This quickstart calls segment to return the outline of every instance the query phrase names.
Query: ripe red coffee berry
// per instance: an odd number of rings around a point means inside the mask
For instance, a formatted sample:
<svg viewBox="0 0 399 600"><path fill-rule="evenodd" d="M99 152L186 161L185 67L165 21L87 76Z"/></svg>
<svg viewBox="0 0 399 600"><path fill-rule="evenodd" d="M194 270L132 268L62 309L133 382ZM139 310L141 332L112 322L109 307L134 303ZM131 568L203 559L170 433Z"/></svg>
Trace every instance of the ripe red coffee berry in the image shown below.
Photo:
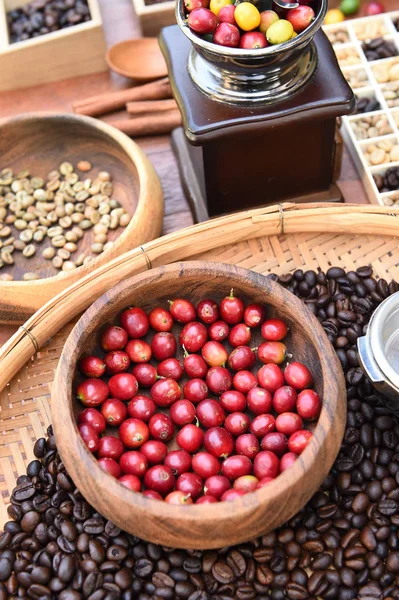
<svg viewBox="0 0 399 600"><path fill-rule="evenodd" d="M263 388L267 390L271 393L274 393L276 390L284 385L284 376L279 366L272 363L270 363L263 366L258 372L258 379L259 385Z"/></svg>
<svg viewBox="0 0 399 600"><path fill-rule="evenodd" d="M183 390L183 394L184 398L189 400L193 403L196 404L207 397L209 392L208 387L203 380L198 378L195 378L190 380L184 385Z"/></svg>
<svg viewBox="0 0 399 600"><path fill-rule="evenodd" d="M155 440L149 440L140 447L140 451L146 458L149 464L159 464L163 462L168 453L168 448L163 442Z"/></svg>
<svg viewBox="0 0 399 600"><path fill-rule="evenodd" d="M175 485L175 478L170 468L164 465L157 465L150 468L146 473L144 479L144 483L147 488L155 491L164 496L171 492Z"/></svg>
<svg viewBox="0 0 399 600"><path fill-rule="evenodd" d="M228 362L228 366L234 371L240 371L250 369L254 365L256 358L255 351L248 346L239 346L232 351L229 357Z"/></svg>
<svg viewBox="0 0 399 600"><path fill-rule="evenodd" d="M141 478L144 476L148 468L148 463L147 459L143 453L138 451L127 451L120 457L119 464L123 473L126 474L131 474Z"/></svg>
<svg viewBox="0 0 399 600"><path fill-rule="evenodd" d="M208 429L213 427L217 427L223 424L225 417L225 412L222 406L216 400L210 399L206 399L197 404L197 417L202 426Z"/></svg>
<svg viewBox="0 0 399 600"><path fill-rule="evenodd" d="M216 302L209 299L205 299L198 304L197 309L197 314L199 319L206 324L209 325L217 321L219 317L219 308Z"/></svg>
<svg viewBox="0 0 399 600"><path fill-rule="evenodd" d="M112 426L116 426L120 425L127 415L127 409L125 404L121 401L117 399L108 399L102 404L101 408L101 412L104 418L108 424Z"/></svg>
<svg viewBox="0 0 399 600"><path fill-rule="evenodd" d="M149 329L149 321L145 312L141 308L137 307L133 307L124 311L121 315L120 321L122 326L126 331L130 338L134 338L135 339L144 337L147 333Z"/></svg>
<svg viewBox="0 0 399 600"><path fill-rule="evenodd" d="M313 435L311 431L305 430L299 430L291 435L288 441L288 447L290 451L298 455L301 454L311 440Z"/></svg>
<svg viewBox="0 0 399 600"><path fill-rule="evenodd" d="M98 465L106 472L112 476L118 479L121 475L121 469L119 465L114 459L104 457L98 459Z"/></svg>
<svg viewBox="0 0 399 600"><path fill-rule="evenodd" d="M190 379L197 378L204 379L208 370L208 366L202 357L198 355L194 354L187 354L184 358L183 363L184 369L187 375Z"/></svg>
<svg viewBox="0 0 399 600"><path fill-rule="evenodd" d="M269 414L263 414L258 416L254 418L250 425L250 429L251 433L255 435L258 438L263 438L266 434L271 432L275 430L276 425L276 421L273 415Z"/></svg>
<svg viewBox="0 0 399 600"><path fill-rule="evenodd" d="M263 364L272 363L279 365L285 361L287 354L287 349L284 343L280 342L267 341L259 345L258 350L258 358Z"/></svg>
<svg viewBox="0 0 399 600"><path fill-rule="evenodd" d="M270 432L263 437L261 443L262 450L270 451L280 457L287 452L288 446L288 438L283 434L279 432Z"/></svg>
<svg viewBox="0 0 399 600"><path fill-rule="evenodd" d="M278 319L270 319L265 321L264 321L261 327L261 334L264 339L268 341L280 341L285 338L288 332L288 329L286 325L282 320Z"/></svg>
<svg viewBox="0 0 399 600"><path fill-rule="evenodd" d="M148 316L150 326L157 332L163 332L170 331L173 326L173 319L171 314L166 310L162 308L157 307L150 312Z"/></svg>
<svg viewBox="0 0 399 600"><path fill-rule="evenodd" d="M218 459L210 453L206 452L199 452L193 456L192 461L192 467L193 471L203 479L207 479L207 478L217 474L220 469L220 463Z"/></svg>
<svg viewBox="0 0 399 600"><path fill-rule="evenodd" d="M215 321L209 328L209 335L210 339L221 342L228 338L229 332L229 328L228 324L223 321Z"/></svg>
<svg viewBox="0 0 399 600"><path fill-rule="evenodd" d="M220 395L220 404L226 411L231 412L239 412L245 410L247 403L246 397L242 393L235 390L229 390Z"/></svg>
<svg viewBox="0 0 399 600"><path fill-rule="evenodd" d="M241 299L234 296L233 290L231 290L230 295L226 297L221 301L220 308L220 313L221 319L230 325L235 325L239 323L243 320L245 306Z"/></svg>
<svg viewBox="0 0 399 600"><path fill-rule="evenodd" d="M136 377L139 386L146 388L150 388L154 384L157 379L157 372L156 368L152 365L146 363L142 363L134 366L132 370L132 374Z"/></svg>
<svg viewBox="0 0 399 600"><path fill-rule="evenodd" d="M204 496L202 496L196 500L195 504L208 504L217 503L218 501L215 497L208 495Z"/></svg>
<svg viewBox="0 0 399 600"><path fill-rule="evenodd" d="M230 432L234 436L238 436L248 431L250 425L250 421L249 416L241 412L235 412L228 415L225 420L224 425L225 429Z"/></svg>
<svg viewBox="0 0 399 600"><path fill-rule="evenodd" d="M196 319L196 311L192 303L187 300L183 299L176 299L170 302L170 312L174 320L179 323L186 324Z"/></svg>
<svg viewBox="0 0 399 600"><path fill-rule="evenodd" d="M136 379L133 374L127 373L119 373L114 375L110 378L108 383L109 391L111 396L124 401L129 400L134 397L137 393L138 389L138 383Z"/></svg>
<svg viewBox="0 0 399 600"><path fill-rule="evenodd" d="M113 436L105 436L100 439L97 452L99 457L111 458L118 461L124 452L125 449L121 440Z"/></svg>
<svg viewBox="0 0 399 600"><path fill-rule="evenodd" d="M121 350L116 350L108 353L104 358L104 362L106 367L107 373L112 374L123 372L127 370L130 364L130 360L128 354Z"/></svg>
<svg viewBox="0 0 399 600"><path fill-rule="evenodd" d="M257 488L259 481L255 476L251 475L246 475L238 478L234 481L233 486L234 489L243 491L244 493L248 493L253 491Z"/></svg>
<svg viewBox="0 0 399 600"><path fill-rule="evenodd" d="M104 431L106 427L106 422L103 416L99 410L92 408L87 408L81 412L78 416L78 423L81 424L85 423L93 427L98 434Z"/></svg>
<svg viewBox="0 0 399 600"><path fill-rule="evenodd" d="M279 474L279 460L277 456L273 452L267 451L262 451L257 454L254 460L254 465L253 470L254 474L259 480L265 477L269 477L274 478Z"/></svg>
<svg viewBox="0 0 399 600"><path fill-rule="evenodd" d="M202 494L203 490L203 482L202 478L198 475L194 473L189 473L185 472L179 476L176 482L176 490L178 490L189 496L195 500L197 498Z"/></svg>
<svg viewBox="0 0 399 600"><path fill-rule="evenodd" d="M160 379L152 386L151 391L152 398L158 407L168 407L181 397L181 390L177 382L173 379Z"/></svg>
<svg viewBox="0 0 399 600"><path fill-rule="evenodd" d="M150 434L153 439L158 440L165 442L169 441L172 439L174 432L174 426L172 420L168 415L161 413L157 414L154 414L150 419L148 426Z"/></svg>
<svg viewBox="0 0 399 600"><path fill-rule="evenodd" d="M177 425L182 426L193 422L195 418L196 414L196 410L194 404L188 400L184 399L183 400L179 400L172 404L169 410L169 414L173 422Z"/></svg>
<svg viewBox="0 0 399 600"><path fill-rule="evenodd" d="M262 388L258 387L254 387L248 392L247 397L247 401L248 409L253 413L257 415L262 414L269 413L271 409L272 405L272 396L270 392Z"/></svg>
<svg viewBox="0 0 399 600"><path fill-rule="evenodd" d="M170 468L175 476L179 476L191 470L191 456L187 451L183 450L175 450L168 453L164 460L164 464Z"/></svg>
<svg viewBox="0 0 399 600"><path fill-rule="evenodd" d="M96 407L101 405L109 396L110 390L106 383L99 379L91 378L83 381L77 388L77 397L79 401L83 404L88 407Z"/></svg>
<svg viewBox="0 0 399 600"><path fill-rule="evenodd" d="M221 8L218 14L218 19L219 23L226 22L236 26L236 22L234 16L236 6L232 5L226 5Z"/></svg>
<svg viewBox="0 0 399 600"><path fill-rule="evenodd" d="M234 376L233 381L233 387L237 390L241 392L246 395L253 388L258 384L257 378L251 372L246 370L242 370L237 372Z"/></svg>
<svg viewBox="0 0 399 600"><path fill-rule="evenodd" d="M303 423L302 419L298 414L291 412L287 412L281 414L277 416L275 425L278 432L282 433L288 436L299 430L303 429Z"/></svg>
<svg viewBox="0 0 399 600"><path fill-rule="evenodd" d="M100 440L97 432L91 424L85 423L80 423L78 427L79 432L85 444L89 451L93 453L97 451L99 446Z"/></svg>
<svg viewBox="0 0 399 600"><path fill-rule="evenodd" d="M172 333L168 332L160 332L155 334L151 342L151 347L154 358L159 361L163 361L168 358L174 357L176 353L177 347L176 339Z"/></svg>
<svg viewBox="0 0 399 600"><path fill-rule="evenodd" d="M231 388L233 383L231 375L229 371L224 367L211 367L207 373L206 378L206 383L209 389L216 395L220 395Z"/></svg>
<svg viewBox="0 0 399 600"><path fill-rule="evenodd" d="M250 475L252 472L252 461L247 457L243 455L234 455L225 459L222 464L222 475L233 481L239 477L246 475Z"/></svg>
<svg viewBox="0 0 399 600"><path fill-rule="evenodd" d="M150 498L156 500L163 500L162 496L157 492L153 490L144 490L142 493L144 497Z"/></svg>
<svg viewBox="0 0 399 600"><path fill-rule="evenodd" d="M107 352L115 350L120 350L124 348L128 340L128 336L126 331L122 328L117 326L109 326L104 332L101 337L101 345L103 349Z"/></svg>
<svg viewBox="0 0 399 600"><path fill-rule="evenodd" d="M141 490L141 483L140 479L136 476L132 474L125 474L127 475L122 475L118 480L123 486L132 491L136 492L140 492Z"/></svg>
<svg viewBox="0 0 399 600"><path fill-rule="evenodd" d="M214 341L207 341L204 345L201 350L201 354L207 365L211 367L224 366L227 361L228 357L228 353L224 346L220 342Z"/></svg>
<svg viewBox="0 0 399 600"><path fill-rule="evenodd" d="M308 368L304 364L297 362L292 362L285 368L284 372L284 376L287 383L293 387L298 390L302 390L309 387L313 384L313 378Z"/></svg>
<svg viewBox="0 0 399 600"><path fill-rule="evenodd" d="M177 505L182 505L193 504L193 500L190 495L191 494L186 494L182 491L176 490L167 495L165 498L165 502L170 504Z"/></svg>
<svg viewBox="0 0 399 600"><path fill-rule="evenodd" d="M185 450L190 453L196 452L202 445L204 433L200 428L195 425L191 424L187 424L179 431L176 437L176 442L181 449Z"/></svg>
<svg viewBox="0 0 399 600"><path fill-rule="evenodd" d="M265 478L260 479L257 486L257 489L259 489L263 487L275 479L276 478L268 477L263 477Z"/></svg>
<svg viewBox="0 0 399 600"><path fill-rule="evenodd" d="M181 346L183 346L187 352L194 353L200 351L202 347L206 342L208 337L208 333L206 328L204 324L197 322L191 322L184 326L180 334L179 339Z"/></svg>
<svg viewBox="0 0 399 600"><path fill-rule="evenodd" d="M183 374L183 368L179 361L175 358L168 358L161 362L158 366L157 370L160 377L171 378L179 382Z"/></svg>
<svg viewBox="0 0 399 600"><path fill-rule="evenodd" d="M251 331L250 327L243 323L240 323L232 327L230 331L228 339L230 344L235 348L241 346L247 346L251 339Z"/></svg>
<svg viewBox="0 0 399 600"><path fill-rule="evenodd" d="M296 408L299 415L304 419L311 421L317 420L321 410L321 402L319 396L315 391L310 389L306 389L299 393L296 403Z"/></svg>
<svg viewBox="0 0 399 600"><path fill-rule="evenodd" d="M297 454L296 454L292 452L288 452L282 456L280 462L280 472L282 473L293 465L297 458Z"/></svg>
<svg viewBox="0 0 399 600"><path fill-rule="evenodd" d="M215 475L210 477L205 480L204 491L205 495L209 495L214 497L217 499L221 498L225 491L231 488L230 482L225 476L221 475Z"/></svg>
<svg viewBox="0 0 399 600"><path fill-rule="evenodd" d="M234 451L234 440L232 436L225 428L219 427L214 427L205 432L204 439L204 446L207 451L218 458L226 458Z"/></svg>
<svg viewBox="0 0 399 600"><path fill-rule="evenodd" d="M137 395L130 401L127 407L127 412L130 417L134 418L139 419L147 423L150 419L156 412L156 407L155 403L152 399L147 397L143 395Z"/></svg>
<svg viewBox="0 0 399 600"><path fill-rule="evenodd" d="M261 305L255 303L247 306L244 312L244 320L245 324L252 328L254 328L262 324L265 319L265 315L266 315L264 307Z"/></svg>
<svg viewBox="0 0 399 600"><path fill-rule="evenodd" d="M100 377L104 374L106 366L103 360L96 356L86 356L79 361L79 367L83 375L88 378L96 378Z"/></svg>
<svg viewBox="0 0 399 600"><path fill-rule="evenodd" d="M129 418L122 423L119 429L119 436L121 441L126 447L131 448L138 448L148 440L149 436L149 430L146 424L142 421L138 419L133 418Z"/></svg>
<svg viewBox="0 0 399 600"><path fill-rule="evenodd" d="M148 343L143 340L135 339L128 342L125 349L131 361L135 363L147 363L151 359L152 353L151 347Z"/></svg>
<svg viewBox="0 0 399 600"><path fill-rule="evenodd" d="M289 386L282 386L276 390L273 396L273 403L272 401L273 408L277 414L293 411L296 405L297 397L296 391L293 387Z"/></svg>
<svg viewBox="0 0 399 600"><path fill-rule="evenodd" d="M259 451L259 442L255 435L251 433L240 435L236 440L235 445L235 449L237 454L246 456L252 460L254 459L256 455Z"/></svg>
<svg viewBox="0 0 399 600"><path fill-rule="evenodd" d="M230 489L225 492L222 496L220 500L223 501L229 502L234 501L242 497L247 492L245 492L241 490L234 489Z"/></svg>

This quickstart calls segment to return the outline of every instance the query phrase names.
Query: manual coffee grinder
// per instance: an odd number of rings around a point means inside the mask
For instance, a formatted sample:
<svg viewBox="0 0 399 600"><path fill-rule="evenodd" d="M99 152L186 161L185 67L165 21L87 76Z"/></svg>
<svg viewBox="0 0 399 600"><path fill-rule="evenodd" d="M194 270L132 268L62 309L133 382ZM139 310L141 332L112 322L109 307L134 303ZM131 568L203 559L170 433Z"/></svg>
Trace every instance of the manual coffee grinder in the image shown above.
<svg viewBox="0 0 399 600"><path fill-rule="evenodd" d="M166 60L173 92L182 114L183 128L174 132L173 143L184 187L197 222L218 215L288 200L298 202L342 201L342 197L335 182L339 175L341 164L341 154L336 142L336 117L351 113L355 103L354 95L341 72L331 46L321 27L327 8L327 0L316 0L313 4L316 16L312 24L303 32L284 44L253 50L222 47L201 38L191 31L186 23L183 0L177 0L176 9L177 25L164 28L160 36L160 45Z"/></svg>

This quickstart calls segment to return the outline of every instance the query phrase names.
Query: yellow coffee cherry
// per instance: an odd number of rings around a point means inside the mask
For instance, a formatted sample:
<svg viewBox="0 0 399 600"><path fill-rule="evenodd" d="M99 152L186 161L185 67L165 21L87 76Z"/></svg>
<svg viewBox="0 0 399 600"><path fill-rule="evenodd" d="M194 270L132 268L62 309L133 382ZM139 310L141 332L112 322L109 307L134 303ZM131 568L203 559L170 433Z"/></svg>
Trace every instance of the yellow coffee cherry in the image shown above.
<svg viewBox="0 0 399 600"><path fill-rule="evenodd" d="M289 40L294 32L293 27L289 21L281 19L271 25L267 31L267 39L270 44L274 45L278 44L283 43Z"/></svg>
<svg viewBox="0 0 399 600"><path fill-rule="evenodd" d="M237 6L235 10L234 17L238 26L245 31L251 31L255 29L259 26L261 17L259 11L252 3L248 2L243 2Z"/></svg>
<svg viewBox="0 0 399 600"><path fill-rule="evenodd" d="M338 23L344 21L345 17L341 10L337 9L330 9L326 14L326 16L324 20L324 24L327 25Z"/></svg>

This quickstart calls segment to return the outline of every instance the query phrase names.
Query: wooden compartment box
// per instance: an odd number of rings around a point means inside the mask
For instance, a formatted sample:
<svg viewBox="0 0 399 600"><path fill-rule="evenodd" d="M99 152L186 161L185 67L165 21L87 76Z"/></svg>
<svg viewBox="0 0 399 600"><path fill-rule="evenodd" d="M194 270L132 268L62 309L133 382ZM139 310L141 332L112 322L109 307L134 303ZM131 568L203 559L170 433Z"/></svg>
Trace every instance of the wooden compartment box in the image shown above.
<svg viewBox="0 0 399 600"><path fill-rule="evenodd" d="M106 48L103 33L101 16L97 0L88 0L91 16L90 21L28 40L10 44L6 15L8 11L27 5L30 0L0 0L0 91L4 91L32 86L73 77L107 70L105 59Z"/></svg>
<svg viewBox="0 0 399 600"><path fill-rule="evenodd" d="M145 4L144 0L133 0L133 4L136 14L139 19L143 36L152 36L157 37L161 29L166 26L176 24L175 11L175 0L169 0L164 2L148 5Z"/></svg>

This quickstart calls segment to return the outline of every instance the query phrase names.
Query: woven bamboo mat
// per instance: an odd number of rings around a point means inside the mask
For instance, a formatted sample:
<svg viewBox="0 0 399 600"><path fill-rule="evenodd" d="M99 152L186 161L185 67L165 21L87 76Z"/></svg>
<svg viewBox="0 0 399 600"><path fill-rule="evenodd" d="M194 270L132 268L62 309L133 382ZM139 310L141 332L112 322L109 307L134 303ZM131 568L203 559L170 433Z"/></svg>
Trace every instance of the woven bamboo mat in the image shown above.
<svg viewBox="0 0 399 600"><path fill-rule="evenodd" d="M370 235L356 235L355 231L350 235L327 233L301 233L255 238L223 246L223 227L220 228L220 247L200 254L188 254L186 258L219 261L234 264L265 274L273 272L280 274L299 269L327 270L331 265L338 265L349 271L365 264L371 264L377 277L399 280L399 239L391 236L371 235L376 233L372 215L370 218ZM33 444L36 439L43 436L50 422L50 393L54 374L63 345L73 325L72 322L65 327L21 369L0 395L0 526L7 520L7 506L11 491L15 485L17 477L25 473L27 464L33 459Z"/></svg>

